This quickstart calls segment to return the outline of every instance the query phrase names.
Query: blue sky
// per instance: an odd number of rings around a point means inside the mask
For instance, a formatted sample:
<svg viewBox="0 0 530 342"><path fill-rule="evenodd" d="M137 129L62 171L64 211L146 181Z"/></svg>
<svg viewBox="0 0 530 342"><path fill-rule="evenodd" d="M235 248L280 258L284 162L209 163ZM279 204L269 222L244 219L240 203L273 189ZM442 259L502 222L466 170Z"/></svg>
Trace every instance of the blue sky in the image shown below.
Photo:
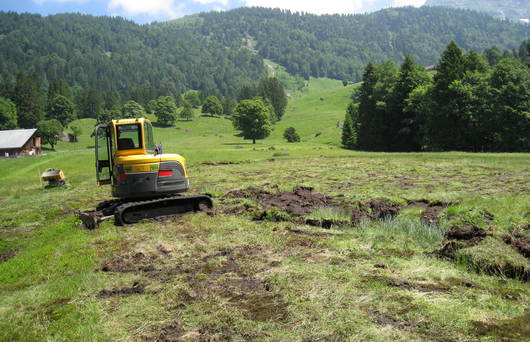
<svg viewBox="0 0 530 342"><path fill-rule="evenodd" d="M238 7L247 6L276 7L319 14L346 13L360 13L372 11L391 6L395 7L408 5L421 6L426 0L328 0L324 1L292 0L0 0L0 11L8 11L37 13L45 15L68 12L77 12L96 15L117 15L142 23L168 20L203 11L220 10L227 10Z"/></svg>

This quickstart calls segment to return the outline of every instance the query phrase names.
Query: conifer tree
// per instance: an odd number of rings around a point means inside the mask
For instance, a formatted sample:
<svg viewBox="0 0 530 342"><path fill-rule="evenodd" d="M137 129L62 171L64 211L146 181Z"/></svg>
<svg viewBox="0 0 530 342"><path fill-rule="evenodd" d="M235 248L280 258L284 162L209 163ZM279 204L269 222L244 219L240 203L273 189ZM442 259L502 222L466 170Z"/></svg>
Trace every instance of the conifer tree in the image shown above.
<svg viewBox="0 0 530 342"><path fill-rule="evenodd" d="M262 79L258 87L258 95L262 97L268 101L272 105L276 119L279 120L281 119L285 111L287 104L287 97L285 93L284 89L279 80L275 77L268 77L263 79Z"/></svg>
<svg viewBox="0 0 530 342"><path fill-rule="evenodd" d="M359 130L358 143L361 148L369 150L372 145L374 131L373 122L373 117L376 107L376 103L374 95L375 87L377 80L375 66L370 61L366 67L363 76L363 82L360 88L359 93Z"/></svg>
<svg viewBox="0 0 530 342"><path fill-rule="evenodd" d="M414 113L405 111L406 101L412 91L419 86L430 82L429 76L423 67L417 66L411 56L406 55L405 59L400 68L397 80L391 96L391 103L388 109L389 113L388 118L388 137L390 140L389 151L416 151L420 150L420 145L417 136L418 123Z"/></svg>
<svg viewBox="0 0 530 342"><path fill-rule="evenodd" d="M19 72L17 77L14 95L14 101L16 105L18 114L18 123L21 128L34 128L38 122L42 120L44 116L43 110L44 108L44 94L41 88L40 78L35 74L29 74L25 72Z"/></svg>

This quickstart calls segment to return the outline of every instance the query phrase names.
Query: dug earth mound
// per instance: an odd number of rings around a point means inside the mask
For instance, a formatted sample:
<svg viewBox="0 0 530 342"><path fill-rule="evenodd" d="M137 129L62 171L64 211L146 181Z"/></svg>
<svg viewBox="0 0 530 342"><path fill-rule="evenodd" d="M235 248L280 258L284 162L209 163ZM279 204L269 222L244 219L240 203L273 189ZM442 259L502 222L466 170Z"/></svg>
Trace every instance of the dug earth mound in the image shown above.
<svg viewBox="0 0 530 342"><path fill-rule="evenodd" d="M252 187L232 191L223 196L221 200L243 199L252 201L254 203L240 202L226 208L223 212L227 214L250 214L254 220L288 221L326 228L358 224L364 219L379 219L392 218L398 215L403 206L386 199L374 199L364 202L357 202L348 204L341 202L342 196L333 197L325 194L314 193L311 187L297 186L291 191L279 191L277 187L273 191ZM316 217L312 214L324 208L330 217L325 214L321 214Z"/></svg>

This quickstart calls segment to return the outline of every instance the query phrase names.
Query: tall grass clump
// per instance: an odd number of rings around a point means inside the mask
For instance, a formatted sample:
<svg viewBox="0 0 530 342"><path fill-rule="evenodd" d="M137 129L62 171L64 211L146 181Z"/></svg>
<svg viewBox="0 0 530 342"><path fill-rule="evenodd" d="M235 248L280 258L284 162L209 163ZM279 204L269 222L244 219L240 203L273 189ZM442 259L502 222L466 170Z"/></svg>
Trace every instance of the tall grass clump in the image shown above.
<svg viewBox="0 0 530 342"><path fill-rule="evenodd" d="M357 226L357 230L363 235L371 239L378 244L380 243L393 248L429 249L441 243L448 228L445 226L432 225L418 220L407 218L399 218L395 219L389 218L384 220L374 221L364 220Z"/></svg>

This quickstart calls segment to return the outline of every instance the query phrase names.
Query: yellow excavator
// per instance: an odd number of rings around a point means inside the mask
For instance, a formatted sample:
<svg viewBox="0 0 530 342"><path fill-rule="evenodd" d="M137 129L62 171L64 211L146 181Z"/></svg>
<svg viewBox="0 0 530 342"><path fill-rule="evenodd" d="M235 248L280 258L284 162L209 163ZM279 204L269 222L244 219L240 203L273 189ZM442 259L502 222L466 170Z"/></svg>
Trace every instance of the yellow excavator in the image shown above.
<svg viewBox="0 0 530 342"><path fill-rule="evenodd" d="M143 219L196 211L204 211L213 208L212 199L207 195L198 195L184 196L180 194L189 190L189 181L186 167L185 158L177 154L162 154L162 146L154 142L153 130L150 120L143 118L113 120L106 124L96 125L95 136L96 176L98 185L111 185L113 200L102 202L96 207L96 211L79 213L79 217L85 226L90 229L97 228L100 222L113 217L116 225L131 224Z"/></svg>

